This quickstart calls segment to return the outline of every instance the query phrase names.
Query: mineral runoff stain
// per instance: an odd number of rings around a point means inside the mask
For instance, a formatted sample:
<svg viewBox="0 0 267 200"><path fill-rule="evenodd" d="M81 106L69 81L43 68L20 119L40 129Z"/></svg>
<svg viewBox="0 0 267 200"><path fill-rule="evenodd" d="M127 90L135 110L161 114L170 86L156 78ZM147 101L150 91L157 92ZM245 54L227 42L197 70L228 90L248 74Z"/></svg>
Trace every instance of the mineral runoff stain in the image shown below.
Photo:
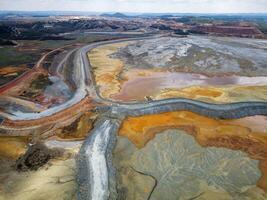
<svg viewBox="0 0 267 200"><path fill-rule="evenodd" d="M93 128L93 124L95 120L96 116L94 113L91 112L87 112L74 121L69 125L57 130L56 135L58 140L71 140L69 141L81 140L85 139L85 138L92 129Z"/></svg>
<svg viewBox="0 0 267 200"><path fill-rule="evenodd" d="M126 46L130 42L121 42L123 43L118 43L110 45L104 45L99 47L92 50L88 53L88 57L92 66L94 70L94 74L96 81L97 84L100 88L100 92L103 97L108 97L112 94L117 93L120 89L120 81L117 79L120 74L123 70L123 63L120 59L116 59L111 57L112 54L118 51L119 48Z"/></svg>
<svg viewBox="0 0 267 200"><path fill-rule="evenodd" d="M204 147L223 147L235 150L240 150L248 154L253 159L260 160L260 165L259 167L262 172L262 176L257 185L267 192L267 117L263 116L256 116L233 120L217 120L205 117L191 112L183 111L179 111L175 112L172 112L160 114L137 117L128 117L123 123L118 134L121 136L125 136L139 148L143 148L147 143L155 137L155 135L169 129L182 129L187 133L194 136L199 144Z"/></svg>
<svg viewBox="0 0 267 200"><path fill-rule="evenodd" d="M220 87L208 87L196 86L179 89L163 89L159 94L155 96L155 99L159 99L174 98L180 97L194 99L204 101L206 102L221 103L237 102L244 101L260 101L267 100L267 86L236 86L232 85L234 86Z"/></svg>
<svg viewBox="0 0 267 200"><path fill-rule="evenodd" d="M259 87L267 84L267 80L266 77L251 77L229 76L217 76L209 77L204 75L198 74L185 73L169 72L156 72L150 71L150 73L145 70L132 70L125 73L123 77L126 81L122 82L120 92L111 96L111 98L118 100L128 101L133 100L144 100L144 96L151 96L161 98L163 97L168 98L168 94L166 90L172 91L176 91L176 97L183 97L194 96L194 98L197 98L196 94L200 94L198 96L209 97L212 99L219 97L221 98L224 94L228 94L229 92L227 88L234 90L233 86L238 87L258 86ZM195 91L188 92L190 91L182 92L191 88L194 90L196 86L200 88L204 88L207 92ZM137 71L143 72L148 75L140 76L136 76Z"/></svg>
<svg viewBox="0 0 267 200"><path fill-rule="evenodd" d="M16 159L25 153L28 147L29 138L25 137L0 137L0 157L3 157L9 159Z"/></svg>
<svg viewBox="0 0 267 200"><path fill-rule="evenodd" d="M93 68L96 82L99 87L100 95L105 98L109 98L120 101L143 101L146 96L150 96L154 99L163 99L175 97L191 98L211 102L231 102L257 100L267 100L266 89L267 81L266 77L252 77L232 75L232 73L220 73L216 76L212 76L209 74L191 73L175 70L169 67L159 68L156 67L146 68L141 65L136 68L129 67L129 65L123 60L115 56L120 49L124 48L130 44L134 44L134 42L119 42L119 43L104 45L91 50L88 54L88 57Z"/></svg>

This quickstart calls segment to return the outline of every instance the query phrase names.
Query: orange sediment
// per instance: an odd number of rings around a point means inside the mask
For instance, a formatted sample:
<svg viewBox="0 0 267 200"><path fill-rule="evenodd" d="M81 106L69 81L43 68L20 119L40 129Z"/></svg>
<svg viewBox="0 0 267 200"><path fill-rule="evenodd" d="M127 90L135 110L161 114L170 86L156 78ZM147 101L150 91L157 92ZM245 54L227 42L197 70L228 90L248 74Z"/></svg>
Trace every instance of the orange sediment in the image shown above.
<svg viewBox="0 0 267 200"><path fill-rule="evenodd" d="M185 88L177 89L164 89L159 92L156 96L156 99L162 99L178 97L189 98L199 100L204 100L210 102L219 102L223 103L227 102L250 101L252 101L267 100L267 87L265 86L239 86L233 85L231 86L216 87L206 86L194 86Z"/></svg>
<svg viewBox="0 0 267 200"><path fill-rule="evenodd" d="M119 135L127 137L131 141L139 148L141 148L145 146L147 142L154 138L156 134L160 133L168 129L182 129L187 133L195 137L195 138L199 144L205 147L211 146L228 148L234 150L240 150L246 152L253 159L260 160L260 168L262 172L262 177L258 184L261 188L267 191L267 173L266 169L267 157L267 117L263 116L247 117L242 119L232 120L217 120L202 116L191 112L183 111L152 115L148 115L139 117L128 117L123 123L119 131ZM258 121L262 122L260 130Z"/></svg>
<svg viewBox="0 0 267 200"><path fill-rule="evenodd" d="M80 140L85 138L93 127L94 117L95 117L94 113L90 112L86 112L80 117L74 121L68 126L58 129L56 134L59 139L62 140Z"/></svg>
<svg viewBox="0 0 267 200"><path fill-rule="evenodd" d="M19 121L5 120L3 124L1 125L8 127L14 127L19 128L34 126L42 126L54 124L58 123L60 121L65 121L70 118L71 118L76 115L83 113L92 109L95 108L96 104L93 103L91 99L92 98L86 97L78 103L69 108L67 108L64 110L53 115L45 117L39 119L29 120L21 120Z"/></svg>
<svg viewBox="0 0 267 200"><path fill-rule="evenodd" d="M250 137L250 136L263 139L267 146L267 117L260 116L243 118L244 119L230 120L217 120L202 116L191 112L185 111L179 111L177 112L172 112L160 114L153 115L149 115L138 117L128 117L124 122L120 130L120 134L128 137L140 148L144 146L149 140L153 138L159 128L164 127L168 128L171 127L184 128L186 127L192 129L191 134L194 134L203 145L206 140L207 142L207 138L212 138L227 135L245 136ZM266 123L261 126L266 128L264 132L260 133L255 131L258 125L256 127L252 125L258 121L252 119L256 118L261 119L261 121ZM150 137L146 136L150 133Z"/></svg>
<svg viewBox="0 0 267 200"><path fill-rule="evenodd" d="M216 99L222 99L222 98L226 93L223 88L207 87L192 86L192 87L183 88L179 89L167 89L160 91L158 95L157 96L158 99L167 98L179 97L195 99L206 98L207 100L210 99L210 101L216 101Z"/></svg>
<svg viewBox="0 0 267 200"><path fill-rule="evenodd" d="M234 76L230 74L224 74L224 76L212 77L201 74L178 72L169 71L165 69L154 68L146 69L136 69L124 67L126 64L120 59L111 56L119 50L119 48L125 47L132 42L119 42L119 43L104 45L91 50L88 54L89 59L94 71L94 75L101 95L105 98L109 98L121 101L143 100L147 95L155 99L163 99L177 97L196 99L208 102L216 102L221 103L242 101L263 100L267 100L267 87L263 82L254 86L252 86L248 79L255 82L256 77L244 77ZM238 84L233 83L233 80L237 80Z"/></svg>
<svg viewBox="0 0 267 200"><path fill-rule="evenodd" d="M129 43L127 42L121 42L123 43L118 43L110 45L104 45L100 47L94 49L89 52L88 55L91 64L94 70L94 74L96 82L100 87L100 93L103 97L108 98L112 94L117 93L120 89L120 83L118 79L119 74L120 74L123 69L123 63L122 61L118 59L113 58L109 57L114 53L121 47L125 46Z"/></svg>
<svg viewBox="0 0 267 200"><path fill-rule="evenodd" d="M260 166L259 166L262 173L262 177L261 178L258 182L258 186L261 188L263 188L267 193L267 160L262 161L260 162Z"/></svg>
<svg viewBox="0 0 267 200"><path fill-rule="evenodd" d="M25 153L27 149L27 145L28 141L27 137L0 137L0 157L4 157L10 159L16 159L20 156Z"/></svg>
<svg viewBox="0 0 267 200"><path fill-rule="evenodd" d="M29 70L26 65L22 65L18 67L12 66L8 66L1 68L0 69L0 75L3 76L11 76L15 75L14 76L18 74L19 73L23 72L27 70Z"/></svg>

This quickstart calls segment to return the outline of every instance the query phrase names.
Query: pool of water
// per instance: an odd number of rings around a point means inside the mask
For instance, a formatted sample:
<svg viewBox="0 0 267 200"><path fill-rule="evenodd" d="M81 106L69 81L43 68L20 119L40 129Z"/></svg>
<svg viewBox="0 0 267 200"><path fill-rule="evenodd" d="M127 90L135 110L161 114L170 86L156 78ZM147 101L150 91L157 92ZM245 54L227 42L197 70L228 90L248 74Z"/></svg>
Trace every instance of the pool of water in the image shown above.
<svg viewBox="0 0 267 200"><path fill-rule="evenodd" d="M245 86L252 86L267 85L267 77L248 77L231 75L217 76L210 77L200 74L183 73L169 72L156 72L151 74L148 76L134 76L128 80L122 83L120 92L111 96L111 98L118 100L128 101L133 100L143 100L145 96L152 96L159 93L163 89L176 89L188 87L193 86L216 86L218 87L234 85Z"/></svg>

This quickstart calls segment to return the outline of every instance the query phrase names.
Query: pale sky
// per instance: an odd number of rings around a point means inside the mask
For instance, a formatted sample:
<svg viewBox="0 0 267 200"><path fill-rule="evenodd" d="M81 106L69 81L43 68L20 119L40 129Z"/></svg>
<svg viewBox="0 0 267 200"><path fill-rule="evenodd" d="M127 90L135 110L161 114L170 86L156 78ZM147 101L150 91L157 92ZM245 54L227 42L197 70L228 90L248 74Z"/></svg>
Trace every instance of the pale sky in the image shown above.
<svg viewBox="0 0 267 200"><path fill-rule="evenodd" d="M109 11L116 12L147 12L154 13L161 12L184 13L267 13L267 0L0 0L0 10L11 10L34 11L49 11L53 10L60 11L78 11L105 12Z"/></svg>

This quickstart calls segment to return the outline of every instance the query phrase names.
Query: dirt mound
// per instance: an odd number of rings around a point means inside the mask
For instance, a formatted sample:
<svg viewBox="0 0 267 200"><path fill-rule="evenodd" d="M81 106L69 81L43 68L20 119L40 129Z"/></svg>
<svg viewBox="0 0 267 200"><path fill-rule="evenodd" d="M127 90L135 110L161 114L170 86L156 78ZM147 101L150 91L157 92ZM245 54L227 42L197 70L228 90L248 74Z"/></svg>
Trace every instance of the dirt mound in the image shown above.
<svg viewBox="0 0 267 200"><path fill-rule="evenodd" d="M18 159L15 166L16 170L21 171L36 170L47 163L50 159L57 157L63 154L63 151L59 149L48 149L44 144L40 143L36 143L36 144L29 147L25 154Z"/></svg>

